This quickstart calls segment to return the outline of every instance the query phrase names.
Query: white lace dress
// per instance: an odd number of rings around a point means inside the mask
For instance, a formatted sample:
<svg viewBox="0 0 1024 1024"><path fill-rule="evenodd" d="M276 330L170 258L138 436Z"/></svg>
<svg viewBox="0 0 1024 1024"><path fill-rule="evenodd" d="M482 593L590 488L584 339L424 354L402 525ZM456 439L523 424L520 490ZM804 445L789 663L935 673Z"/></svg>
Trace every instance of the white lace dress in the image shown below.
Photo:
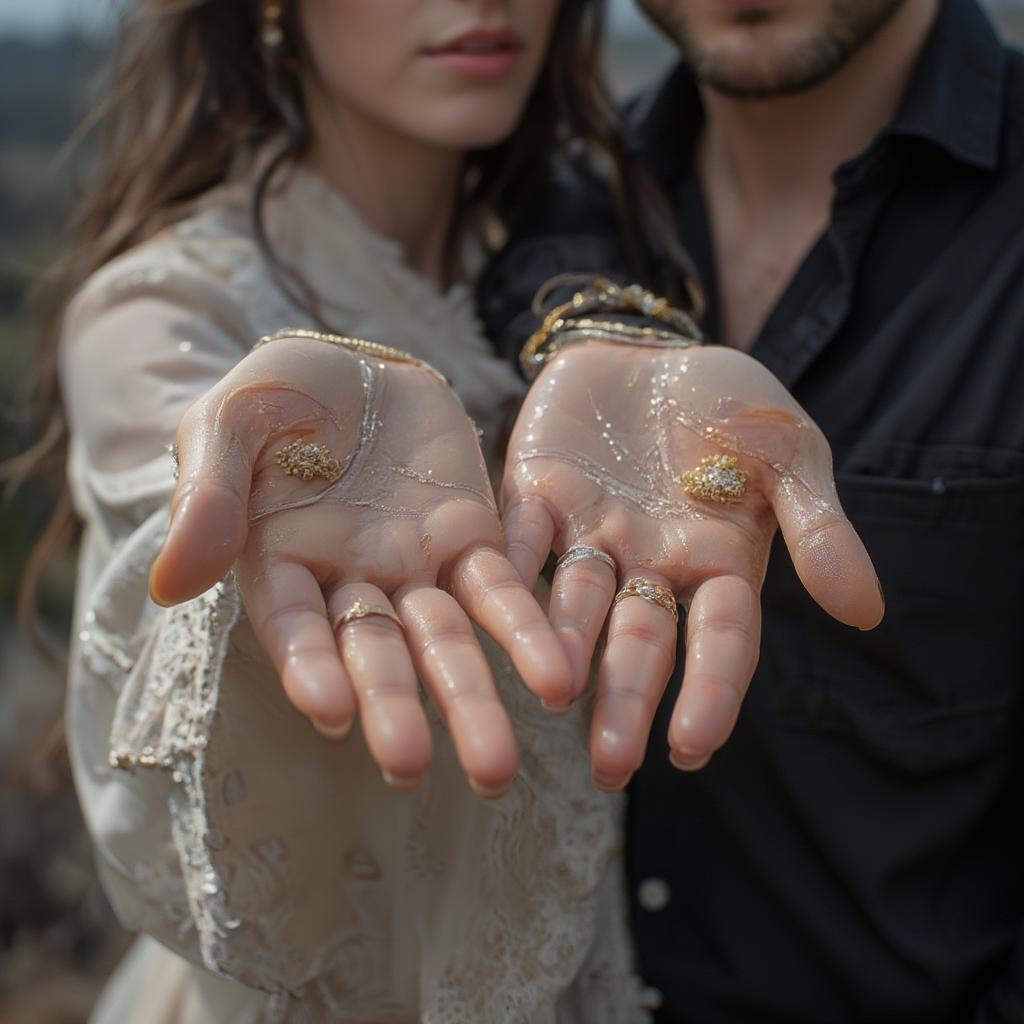
<svg viewBox="0 0 1024 1024"><path fill-rule="evenodd" d="M147 572L165 534L173 465L165 451L183 411L225 373L260 336L284 326L314 326L276 282L253 239L248 210L250 187L244 180L210 195L186 221L97 272L76 297L66 319L60 365L72 430L70 479L84 526L67 715L75 777L107 891L124 925L143 934L93 1012L99 1024L288 1021L451 1024L624 1024L644 1020L630 963L620 882L619 801L597 793L589 783L585 712L548 716L519 681L505 656L486 640L488 656L520 741L521 770L508 796L488 803L472 795L436 714L431 714L436 753L429 779L411 795L386 787L358 732L341 744L322 739L290 705L255 638L230 578L184 607L162 610L147 599ZM483 432L485 452L495 452L521 394L517 379L483 339L465 286L443 295L404 266L398 247L368 231L345 202L308 171L299 170L270 199L267 224L275 250L313 286L330 327L399 346L428 360L446 375Z"/></svg>

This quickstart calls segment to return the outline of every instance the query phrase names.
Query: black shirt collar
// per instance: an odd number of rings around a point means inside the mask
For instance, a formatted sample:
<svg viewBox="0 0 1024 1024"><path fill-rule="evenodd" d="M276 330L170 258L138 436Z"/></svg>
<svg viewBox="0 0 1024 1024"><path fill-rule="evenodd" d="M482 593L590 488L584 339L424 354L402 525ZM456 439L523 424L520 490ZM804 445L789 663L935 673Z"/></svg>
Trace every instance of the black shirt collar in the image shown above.
<svg viewBox="0 0 1024 1024"><path fill-rule="evenodd" d="M943 0L938 16L913 74L899 114L883 135L921 138L935 144L960 161L985 169L992 169L998 165L1008 57L990 22L975 0Z"/></svg>
<svg viewBox="0 0 1024 1024"><path fill-rule="evenodd" d="M957 160L988 170L998 166L1008 57L992 26L976 0L944 0L923 50L896 118L882 133L883 138L899 137L923 140L935 145ZM633 105L630 118L633 127L631 148L663 182L675 180L689 168L693 144L704 118L697 85L687 66L679 62L660 85Z"/></svg>

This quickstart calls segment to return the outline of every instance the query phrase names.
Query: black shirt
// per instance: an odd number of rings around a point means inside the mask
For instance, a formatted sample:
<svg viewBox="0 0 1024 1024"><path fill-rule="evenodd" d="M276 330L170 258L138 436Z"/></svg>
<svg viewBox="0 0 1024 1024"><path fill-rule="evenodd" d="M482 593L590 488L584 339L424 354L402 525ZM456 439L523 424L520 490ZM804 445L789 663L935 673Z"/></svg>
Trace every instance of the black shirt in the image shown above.
<svg viewBox="0 0 1024 1024"><path fill-rule="evenodd" d="M668 764L666 734L679 677L668 688L643 766L630 787L628 869L637 962L664 1024L787 1024L1024 1022L1024 784L1021 740L1024 676L1024 57L1002 46L974 0L945 0L896 119L864 153L837 169L831 223L794 276L752 350L786 385L831 440L842 502L875 561L888 600L885 622L872 633L856 632L829 619L804 593L781 544L774 549L763 594L764 621L761 663L733 736L704 771L683 775ZM522 339L530 289L559 271L620 269L614 225L594 191L561 173L548 192L511 216L512 242L481 281L480 307L496 341L512 358ZM698 93L685 67L632 110L637 153L671 196L682 240L697 263L710 298L709 333L716 333L715 263L691 150L702 119Z"/></svg>

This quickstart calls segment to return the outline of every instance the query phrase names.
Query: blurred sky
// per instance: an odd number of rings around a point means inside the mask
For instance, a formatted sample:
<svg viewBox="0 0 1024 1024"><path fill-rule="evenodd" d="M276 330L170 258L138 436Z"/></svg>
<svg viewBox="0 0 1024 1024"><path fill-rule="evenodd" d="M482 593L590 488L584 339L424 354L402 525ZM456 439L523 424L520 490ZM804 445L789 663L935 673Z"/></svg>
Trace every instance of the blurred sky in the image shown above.
<svg viewBox="0 0 1024 1024"><path fill-rule="evenodd" d="M21 33L36 35L52 33L63 25L77 25L89 30L101 30L105 20L109 22L112 0L32 0L28 4L17 0L0 0L0 34ZM626 32L643 28L640 19L633 6L633 0L610 0L615 27ZM1023 5L1024 0L1015 0Z"/></svg>
<svg viewBox="0 0 1024 1024"><path fill-rule="evenodd" d="M109 23L115 0L31 0L27 3L20 0L0 0L0 34L20 34L43 35L50 34L64 26L73 25L89 31L101 31L105 23ZM645 32L646 27L632 0L610 0L613 29L629 34ZM987 5L996 8L1016 8L1024 11L1024 0L984 0Z"/></svg>
<svg viewBox="0 0 1024 1024"><path fill-rule="evenodd" d="M90 30L101 30L105 21L109 21L111 9L114 5L111 0L31 0L27 3L16 0L0 0L0 34L49 34L65 25L75 25ZM644 25L635 8L633 0L610 0L613 28L630 33L644 30ZM985 0L990 6L1024 9L1024 0Z"/></svg>
<svg viewBox="0 0 1024 1024"><path fill-rule="evenodd" d="M26 3L21 0L0 0L0 34L48 35L65 26L73 25L89 31L101 31L105 23L109 23L116 0L30 0ZM630 34L646 32L646 27L632 0L610 0L613 28L620 32ZM1024 10L1024 0L983 0L990 7Z"/></svg>

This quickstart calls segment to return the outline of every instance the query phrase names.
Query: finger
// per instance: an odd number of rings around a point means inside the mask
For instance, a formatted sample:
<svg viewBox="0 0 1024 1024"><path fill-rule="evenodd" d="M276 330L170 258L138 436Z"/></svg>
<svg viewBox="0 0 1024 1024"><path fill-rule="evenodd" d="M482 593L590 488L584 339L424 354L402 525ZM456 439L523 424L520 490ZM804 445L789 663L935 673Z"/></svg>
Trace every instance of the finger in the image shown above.
<svg viewBox="0 0 1024 1024"><path fill-rule="evenodd" d="M777 480L769 497L796 571L806 590L825 611L841 622L864 630L876 627L884 614L884 599L876 573L863 543L843 512L829 474L828 493L824 497L817 495L800 482L790 477L783 477Z"/></svg>
<svg viewBox="0 0 1024 1024"><path fill-rule="evenodd" d="M668 736L673 761L680 769L700 768L726 740L732 731L758 661L760 637L760 607L758 593L751 584L737 576L714 577L702 583L693 596L686 621L686 657L682 688L673 713Z"/></svg>
<svg viewBox="0 0 1024 1024"><path fill-rule="evenodd" d="M319 583L305 567L289 562L279 562L262 567L250 576L240 569L239 579L247 611L255 631L277 670L287 695L296 709L313 719L321 730L329 735L342 736L350 729L356 708L356 701L351 682L343 666L328 619Z"/></svg>
<svg viewBox="0 0 1024 1024"><path fill-rule="evenodd" d="M432 744L429 727L419 695L418 684L401 626L384 615L375 614L346 618L346 614L363 607L386 609L393 613L392 605L380 589L369 583L342 585L329 596L327 608L346 670L354 688L364 735L371 753L389 784L402 788L414 787L426 772L430 761Z"/></svg>
<svg viewBox="0 0 1024 1024"><path fill-rule="evenodd" d="M585 557L556 568L549 607L549 619L568 656L572 673L574 698L578 697L585 688L595 647L608 614L616 588L616 568L597 557ZM577 548L586 546L582 542Z"/></svg>
<svg viewBox="0 0 1024 1024"><path fill-rule="evenodd" d="M499 796L507 790L517 771L517 750L511 724L497 694L490 668L471 625L464 612L450 595L431 587L419 586L395 593L395 606L406 628L406 641L416 669L447 723L459 760L475 792L486 797Z"/></svg>
<svg viewBox="0 0 1024 1024"><path fill-rule="evenodd" d="M550 552L555 529L555 525L546 504L538 499L515 499L506 505L502 518L506 539L507 556L526 588L532 590Z"/></svg>
<svg viewBox="0 0 1024 1024"><path fill-rule="evenodd" d="M624 787L643 759L650 730L659 701L671 674L675 659L677 619L667 608L638 596L627 596L613 605L609 618L607 641L599 669L597 696L591 730L591 754L594 783L601 789L616 790ZM667 587L664 578L645 570L632 572L627 578L642 576L645 580Z"/></svg>
<svg viewBox="0 0 1024 1024"><path fill-rule="evenodd" d="M492 548L477 547L459 560L454 567L449 580L452 595L469 614L509 655L527 687L551 708L567 708L573 697L572 676L567 656L547 617L508 559Z"/></svg>
<svg viewBox="0 0 1024 1024"><path fill-rule="evenodd" d="M171 504L171 515L167 538L150 572L150 593L156 604L171 605L193 598L207 590L225 575L242 551L248 531L248 498L252 482L252 467L260 441L252 429L240 429L240 406L224 403L210 395L191 408L178 429L179 480Z"/></svg>

